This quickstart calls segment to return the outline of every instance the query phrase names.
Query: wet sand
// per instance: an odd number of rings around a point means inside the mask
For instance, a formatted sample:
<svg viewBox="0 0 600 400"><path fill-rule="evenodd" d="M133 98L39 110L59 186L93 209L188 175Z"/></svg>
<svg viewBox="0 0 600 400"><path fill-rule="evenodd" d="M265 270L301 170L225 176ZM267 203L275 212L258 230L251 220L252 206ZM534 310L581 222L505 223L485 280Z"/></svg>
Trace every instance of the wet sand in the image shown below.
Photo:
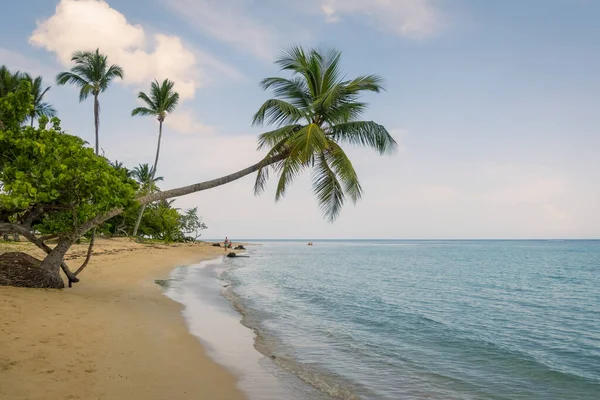
<svg viewBox="0 0 600 400"><path fill-rule="evenodd" d="M208 357L198 340L188 333L179 304L163 296L153 279L166 279L175 266L195 263L222 255L224 250L206 244L184 245L142 245L126 240L100 240L95 249L95 255L87 269L80 276L83 281L63 290L28 289L0 287L0 399L197 399L243 399L233 375ZM82 260L87 246L79 244L68 256L68 264L73 270ZM40 253L27 245L0 245L0 253L25 247L30 254L40 257Z"/></svg>

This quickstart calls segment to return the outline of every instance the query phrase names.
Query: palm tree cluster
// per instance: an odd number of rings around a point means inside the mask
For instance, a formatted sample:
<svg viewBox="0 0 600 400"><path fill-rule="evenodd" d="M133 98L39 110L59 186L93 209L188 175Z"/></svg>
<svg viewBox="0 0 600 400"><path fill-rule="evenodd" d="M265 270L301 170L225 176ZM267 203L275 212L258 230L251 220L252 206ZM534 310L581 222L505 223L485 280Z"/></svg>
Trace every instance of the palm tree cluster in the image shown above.
<svg viewBox="0 0 600 400"><path fill-rule="evenodd" d="M0 67L0 98L4 97L9 93L15 92L19 86L24 82L28 82L30 86L30 91L32 98L32 109L29 118L32 128L36 118L43 116L52 117L56 116L56 111L52 105L44 101L44 97L50 89L50 86L44 87L42 76L34 77L27 73L21 73L20 71L12 72L4 65Z"/></svg>
<svg viewBox="0 0 600 400"><path fill-rule="evenodd" d="M274 200L280 200L296 177L307 170L311 172L314 192L324 217L334 222L348 197L353 203L361 199L362 189L356 170L342 146L351 145L372 148L380 154L393 152L398 145L382 124L360 119L368 105L359 99L364 92L382 92L383 86L382 79L376 75L366 75L347 80L341 69L341 55L339 51L314 48L305 50L301 47L292 47L275 61L282 71L290 73L290 77L271 77L261 81L262 90L272 90L274 97L266 101L253 116L252 124L273 126L271 130L258 136L258 149L267 149L267 155L257 163L237 172L214 180L160 192L155 183L162 178L156 178L165 118L176 109L180 97L174 89L174 83L168 79L152 81L149 93L139 92L138 97L144 104L132 110L132 116L153 116L159 123L157 146L153 166L142 164L132 171L125 170L140 182L140 201L142 205L133 232L135 236L147 204L219 186L240 178L251 173L257 172L254 188L256 195L264 192L270 172L278 176ZM58 85L72 84L79 88L79 100L83 101L92 95L94 100L95 151L99 153L99 95L107 89L115 79L124 77L124 70L119 66L108 62L107 56L95 51L75 52L71 58L75 65L68 71L59 73L56 78ZM55 114L54 109L42 100L49 88L44 89L40 78L31 79L27 74L24 79L30 79L34 94L35 107L31 117ZM0 72L0 96L19 79L3 68ZM116 168L124 168L120 163Z"/></svg>

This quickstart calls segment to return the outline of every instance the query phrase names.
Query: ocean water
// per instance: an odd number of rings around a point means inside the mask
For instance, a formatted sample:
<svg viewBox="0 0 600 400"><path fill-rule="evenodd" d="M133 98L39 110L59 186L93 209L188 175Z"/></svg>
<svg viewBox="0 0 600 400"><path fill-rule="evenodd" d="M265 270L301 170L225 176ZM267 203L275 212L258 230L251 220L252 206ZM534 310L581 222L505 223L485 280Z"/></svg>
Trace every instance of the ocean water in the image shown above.
<svg viewBox="0 0 600 400"><path fill-rule="evenodd" d="M240 334L232 333L230 346L243 347L245 352L236 359L223 357L222 364L239 366L239 360L254 352L255 362L239 373L254 383L245 387L251 398L265 398L315 399L331 398L360 399L600 399L600 241L316 241L311 248L304 242L266 242L249 248L248 258L224 259L211 269L204 269L205 283L214 289L209 304L215 304L247 334L243 345L239 344ZM177 280L186 283L191 298L207 293L207 289L188 277ZM202 319L199 307L187 307L188 321L195 315ZM215 342L215 334L198 334L203 340ZM218 335L224 328L217 323L214 328Z"/></svg>

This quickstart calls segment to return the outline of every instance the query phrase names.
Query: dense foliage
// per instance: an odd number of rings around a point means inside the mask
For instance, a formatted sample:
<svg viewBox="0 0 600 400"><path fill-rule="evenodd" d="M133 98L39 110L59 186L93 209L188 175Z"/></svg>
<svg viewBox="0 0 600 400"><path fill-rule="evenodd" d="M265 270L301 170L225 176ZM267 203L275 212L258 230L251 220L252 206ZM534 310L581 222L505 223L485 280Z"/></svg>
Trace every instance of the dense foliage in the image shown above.
<svg viewBox="0 0 600 400"><path fill-rule="evenodd" d="M109 65L106 55L98 51L73 53L74 67L57 75L57 85L72 84L79 87L80 102L92 95L94 102L95 152L80 138L63 132L53 106L42 99L50 88L43 85L41 79L0 67L0 232L4 235L21 234L47 253L39 268L51 275L54 287L61 287L62 283L58 276L59 268L67 275L70 284L78 281L77 275L87 265L91 255L96 232L119 235L140 230L141 236L169 241L196 239L205 227L194 208L181 212L173 207L169 199L221 186L258 171L254 192L263 192L270 170L279 175L275 200L280 198L297 175L306 170L312 171L314 192L325 217L332 221L336 219L347 196L354 202L361 198L362 189L352 163L341 146L349 144L373 148L381 154L393 151L397 144L384 127L372 121L361 121L361 115L368 105L359 99L364 92L382 91L381 79L373 74L346 80L340 70L340 52L293 47L276 62L282 70L291 72L291 78L269 77L262 82L263 89L273 89L274 97L263 104L254 116L253 123L273 125L275 129L258 136L259 147L268 149L267 155L255 164L222 177L164 191L158 191L156 174L164 119L177 106L178 96L171 81L153 82L150 94L140 93L139 98L147 104L132 111L134 115L152 115L159 120L159 132L154 166L141 165L132 171L99 155L99 94L108 89L114 79L123 78L123 71L119 65ZM91 230L90 243L84 263L73 273L64 262L65 255L74 242ZM53 249L44 242L51 237L58 237ZM36 117L39 127L33 128ZM32 126L23 126L28 119ZM51 234L40 237L38 232Z"/></svg>
<svg viewBox="0 0 600 400"><path fill-rule="evenodd" d="M116 207L125 207L131 205L137 188L137 184L112 167L106 159L96 156L93 150L87 147L81 138L64 133L60 127L60 121L55 116L49 129L46 125L47 118L42 117L39 128L23 127L14 127L0 131L0 179L3 191L0 195L0 207L5 213L16 214L25 214L38 209L44 212L41 222L46 223L48 229L57 232L69 232L75 227L93 217Z"/></svg>
<svg viewBox="0 0 600 400"><path fill-rule="evenodd" d="M27 219L32 230L45 234L69 235L80 225L91 218L117 207L126 209L124 213L110 220L100 228L100 232L107 235L129 235L132 230L141 207L134 199L141 194L158 190L156 183L161 181L162 177L154 177L154 171L146 164L142 164L130 171L118 162L110 163L106 158L96 155L81 138L65 133L61 128L59 118L53 117L50 121L47 116L55 114L54 108L48 103L43 102L42 98L49 88L44 89L40 78L33 78L27 74L13 73L3 66L0 71L0 222L22 223ZM148 211L141 222L141 235L166 241L183 240L190 234L196 240L203 225L196 213L191 220L186 211L181 213L167 202L148 205ZM23 124L38 117L39 127L35 128Z"/></svg>

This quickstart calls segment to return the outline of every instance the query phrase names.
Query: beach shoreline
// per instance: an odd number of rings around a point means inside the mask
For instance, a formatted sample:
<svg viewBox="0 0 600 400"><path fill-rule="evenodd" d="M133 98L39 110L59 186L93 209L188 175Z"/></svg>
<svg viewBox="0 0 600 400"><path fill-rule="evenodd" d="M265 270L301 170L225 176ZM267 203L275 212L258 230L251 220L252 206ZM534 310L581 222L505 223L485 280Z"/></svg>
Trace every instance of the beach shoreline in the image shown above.
<svg viewBox="0 0 600 400"><path fill-rule="evenodd" d="M208 243L171 245L141 244L125 239L104 239L97 242L94 256L86 270L81 274L82 281L70 289L59 290L0 287L0 398L21 399L166 399L244 399L234 375L209 357L199 340L189 332L182 314L182 305L164 296L160 287L154 281L167 279L174 267L194 264L221 256L224 250ZM23 251L38 257L42 255L27 244L12 244L0 246L0 253L7 251ZM82 262L87 245L76 245L66 261L74 266Z"/></svg>

